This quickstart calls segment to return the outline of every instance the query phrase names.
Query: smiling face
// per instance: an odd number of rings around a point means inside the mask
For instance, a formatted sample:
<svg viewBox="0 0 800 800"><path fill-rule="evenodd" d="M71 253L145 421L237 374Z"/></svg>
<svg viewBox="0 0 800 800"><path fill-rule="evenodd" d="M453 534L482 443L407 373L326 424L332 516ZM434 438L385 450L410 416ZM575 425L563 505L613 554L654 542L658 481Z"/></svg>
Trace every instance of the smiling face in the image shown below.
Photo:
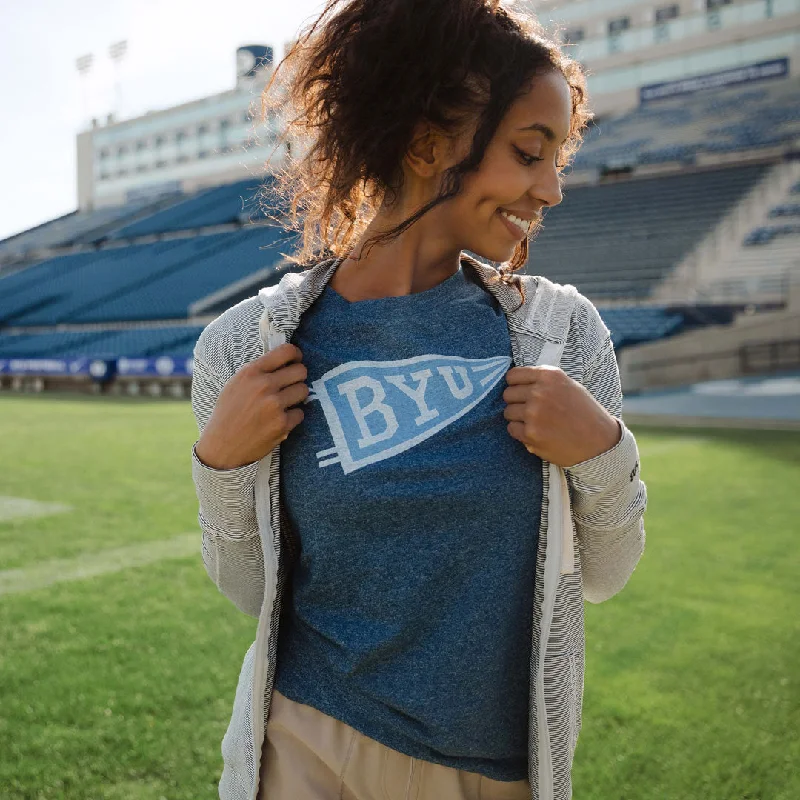
<svg viewBox="0 0 800 800"><path fill-rule="evenodd" d="M557 205L562 199L558 167L562 162L561 147L569 135L572 103L570 90L566 78L559 72L554 71L536 77L531 90L512 105L487 148L479 169L465 177L462 192L442 207L459 240L464 241L463 248L495 262L504 262L510 259L516 246L529 233L500 212L502 208L525 220L524 224L534 231L543 207ZM471 142L471 133L463 138L456 149L458 161L468 153Z"/></svg>

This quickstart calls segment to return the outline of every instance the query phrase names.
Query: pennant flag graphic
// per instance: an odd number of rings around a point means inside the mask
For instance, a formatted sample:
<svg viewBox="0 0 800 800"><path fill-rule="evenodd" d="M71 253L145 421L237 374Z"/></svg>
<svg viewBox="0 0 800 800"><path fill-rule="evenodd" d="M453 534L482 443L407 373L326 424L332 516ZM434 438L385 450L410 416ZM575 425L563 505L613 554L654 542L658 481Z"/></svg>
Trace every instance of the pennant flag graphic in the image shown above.
<svg viewBox="0 0 800 800"><path fill-rule="evenodd" d="M429 354L407 359L390 361L351 361L334 368L313 382L306 402L319 400L334 442L334 447L316 453L320 468L339 463L346 474L409 449L433 435L468 412L485 397L505 374L511 364L511 357L505 356L477 359Z"/></svg>

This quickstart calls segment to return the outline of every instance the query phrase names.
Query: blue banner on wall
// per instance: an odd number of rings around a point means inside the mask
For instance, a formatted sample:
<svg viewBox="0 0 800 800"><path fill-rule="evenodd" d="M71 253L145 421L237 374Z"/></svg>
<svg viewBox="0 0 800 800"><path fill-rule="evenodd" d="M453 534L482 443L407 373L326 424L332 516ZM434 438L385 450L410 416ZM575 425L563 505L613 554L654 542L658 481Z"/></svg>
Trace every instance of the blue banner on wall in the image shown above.
<svg viewBox="0 0 800 800"><path fill-rule="evenodd" d="M678 80L642 86L639 91L640 103L689 94L708 89L714 89L761 80L786 77L789 73L789 59L785 57L758 63Z"/></svg>
<svg viewBox="0 0 800 800"><path fill-rule="evenodd" d="M40 375L44 374L57 375L85 375L90 374L90 365L93 360L88 358L74 358L70 359L54 358L13 358L11 359L0 359L0 374L35 374Z"/></svg>
<svg viewBox="0 0 800 800"><path fill-rule="evenodd" d="M154 358L134 358L122 357L116 360L116 371L119 376L149 376L172 377L188 377L192 375L193 367L193 358L181 358L166 356L162 356Z"/></svg>
<svg viewBox="0 0 800 800"><path fill-rule="evenodd" d="M67 376L87 375L97 380L106 380L116 375L135 377L153 376L162 377L191 377L193 370L193 358L177 358L162 356L154 358L123 358L107 360L86 358L22 358L0 359L0 374Z"/></svg>

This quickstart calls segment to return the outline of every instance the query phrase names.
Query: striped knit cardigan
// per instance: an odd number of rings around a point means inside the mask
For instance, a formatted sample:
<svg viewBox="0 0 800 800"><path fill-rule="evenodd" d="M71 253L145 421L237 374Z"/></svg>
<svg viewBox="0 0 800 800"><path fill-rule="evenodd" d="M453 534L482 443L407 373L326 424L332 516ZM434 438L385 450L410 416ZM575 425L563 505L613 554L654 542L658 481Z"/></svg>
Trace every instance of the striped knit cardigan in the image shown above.
<svg viewBox="0 0 800 800"><path fill-rule="evenodd" d="M486 290L492 293L506 313L515 367L551 362L584 386L619 421L622 437L612 449L567 469L543 462L543 497L532 613L528 768L532 800L569 800L572 796L571 769L581 723L585 651L583 600L599 604L622 590L644 552L646 488L640 478L638 449L634 436L621 419L622 396L618 369L610 334L592 303L571 286L558 285L540 276L521 276L525 284L525 302L516 288L499 280L494 268L462 252L462 268L472 270ZM280 502L279 473L280 445L257 462L226 470L214 469L200 462L192 445L192 473L198 499L204 568L219 590L244 612L258 619L255 639L244 656L229 725L221 743L223 767L218 789L221 800L257 800L261 754L274 682L281 605L294 554ZM301 273L286 273L276 286L266 288L222 313L203 330L195 347L191 404L201 433L227 380L243 365L291 338L304 312L321 293L342 259L327 259Z"/></svg>

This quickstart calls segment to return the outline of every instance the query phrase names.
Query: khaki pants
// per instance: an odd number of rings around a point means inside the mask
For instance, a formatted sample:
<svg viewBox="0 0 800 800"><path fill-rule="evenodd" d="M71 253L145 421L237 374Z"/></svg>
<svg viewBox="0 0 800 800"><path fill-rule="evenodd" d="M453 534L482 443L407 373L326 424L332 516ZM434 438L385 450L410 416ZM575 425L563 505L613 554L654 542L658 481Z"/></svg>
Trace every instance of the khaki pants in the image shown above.
<svg viewBox="0 0 800 800"><path fill-rule="evenodd" d="M405 755L370 738L344 723L308 705L295 702L274 689L264 743L258 800L531 800L531 791L528 779L510 782L493 780L477 773L459 770Z"/></svg>

